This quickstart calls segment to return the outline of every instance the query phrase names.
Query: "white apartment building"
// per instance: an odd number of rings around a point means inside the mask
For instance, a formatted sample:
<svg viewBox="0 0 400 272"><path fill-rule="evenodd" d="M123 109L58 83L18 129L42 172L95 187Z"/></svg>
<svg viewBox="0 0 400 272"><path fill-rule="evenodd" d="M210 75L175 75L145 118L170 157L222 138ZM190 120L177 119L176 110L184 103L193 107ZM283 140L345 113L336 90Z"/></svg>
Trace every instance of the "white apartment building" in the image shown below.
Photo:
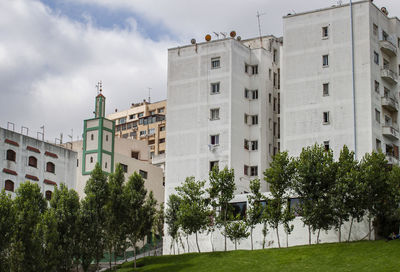
<svg viewBox="0 0 400 272"><path fill-rule="evenodd" d="M66 184L69 188L74 188L76 184L76 172L75 170L77 157L77 153L71 150L36 139L23 134L2 128L0 128L0 162L1 166L0 179L0 191L4 190L9 193L15 198L15 192L22 183L29 181L38 185L46 199L51 199L52 194L54 187L62 183Z"/></svg>
<svg viewBox="0 0 400 272"><path fill-rule="evenodd" d="M400 22L398 18L390 18L385 8L380 9L370 1L360 1L352 4L340 5L308 12L284 16L284 42L282 56L282 133L283 149L295 156L299 155L303 147L316 143L325 145L333 150L335 157L339 155L340 149L345 145L356 152L357 159L361 159L365 153L380 149L387 154L388 162L397 164L399 156L398 91ZM354 97L353 94L353 79L354 81Z"/></svg>
<svg viewBox="0 0 400 272"><path fill-rule="evenodd" d="M198 180L207 180L209 171L216 164L221 169L227 166L234 169L238 194L248 192L249 181L257 177L261 178L274 152L278 152L279 140L278 116L279 64L279 52L282 41L272 36L267 36L248 40L229 38L200 43L169 49L168 54L167 144L166 161L166 197L189 176L193 176ZM267 189L265 184L263 190Z"/></svg>

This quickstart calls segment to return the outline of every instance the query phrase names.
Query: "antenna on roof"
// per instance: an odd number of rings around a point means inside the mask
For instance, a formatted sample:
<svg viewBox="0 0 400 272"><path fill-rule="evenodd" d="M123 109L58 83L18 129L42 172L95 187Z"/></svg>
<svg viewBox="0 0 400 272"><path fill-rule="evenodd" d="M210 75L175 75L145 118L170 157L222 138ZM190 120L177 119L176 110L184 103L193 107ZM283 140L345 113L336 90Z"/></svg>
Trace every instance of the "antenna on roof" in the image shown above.
<svg viewBox="0 0 400 272"><path fill-rule="evenodd" d="M103 84L102 86L102 81L101 80L97 83L96 87L97 89L97 94L101 93L102 92Z"/></svg>
<svg viewBox="0 0 400 272"><path fill-rule="evenodd" d="M261 28L260 17L266 14L267 13L262 13L260 14L258 10L256 16L258 21L259 37L260 38L261 46L262 46L261 30Z"/></svg>
<svg viewBox="0 0 400 272"><path fill-rule="evenodd" d="M227 35L227 33L226 32L220 32L220 36L221 34L225 39Z"/></svg>
<svg viewBox="0 0 400 272"><path fill-rule="evenodd" d="M342 0L338 0L337 3L337 5L341 6L343 2Z"/></svg>
<svg viewBox="0 0 400 272"><path fill-rule="evenodd" d="M215 32L213 32L217 38L218 40L219 38L219 33Z"/></svg>
<svg viewBox="0 0 400 272"><path fill-rule="evenodd" d="M68 136L71 140L72 143L73 141L73 129L71 129L71 135L68 135Z"/></svg>
<svg viewBox="0 0 400 272"><path fill-rule="evenodd" d="M148 87L148 102L151 103L151 89L153 88Z"/></svg>

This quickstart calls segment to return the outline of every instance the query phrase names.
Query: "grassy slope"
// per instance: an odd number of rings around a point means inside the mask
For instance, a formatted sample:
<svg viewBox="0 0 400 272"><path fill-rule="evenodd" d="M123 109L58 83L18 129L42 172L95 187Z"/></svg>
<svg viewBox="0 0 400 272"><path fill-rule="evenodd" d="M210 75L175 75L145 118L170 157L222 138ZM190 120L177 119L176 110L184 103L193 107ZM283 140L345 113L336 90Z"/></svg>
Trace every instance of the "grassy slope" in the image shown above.
<svg viewBox="0 0 400 272"><path fill-rule="evenodd" d="M250 251L242 251L220 252L197 254L194 253L175 256L148 257L138 261L139 268L135 271L173 272L196 271L212 272L225 271L235 272L276 271L324 271L322 272L335 271L400 271L400 241L374 241L370 242L362 242L335 244L327 244L295 247L280 249L274 249ZM127 263L118 271L123 272L133 271L133 263Z"/></svg>

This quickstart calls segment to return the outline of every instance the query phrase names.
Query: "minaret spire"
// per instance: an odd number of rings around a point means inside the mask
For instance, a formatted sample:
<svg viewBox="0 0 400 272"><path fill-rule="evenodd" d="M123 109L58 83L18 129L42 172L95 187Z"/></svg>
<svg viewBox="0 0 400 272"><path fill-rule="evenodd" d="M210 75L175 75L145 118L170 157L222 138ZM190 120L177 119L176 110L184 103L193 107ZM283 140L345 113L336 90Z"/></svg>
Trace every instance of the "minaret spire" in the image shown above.
<svg viewBox="0 0 400 272"><path fill-rule="evenodd" d="M96 84L97 92L95 108L95 118L104 118L105 116L105 98L102 94L102 87L103 89L102 81L99 81L97 85Z"/></svg>

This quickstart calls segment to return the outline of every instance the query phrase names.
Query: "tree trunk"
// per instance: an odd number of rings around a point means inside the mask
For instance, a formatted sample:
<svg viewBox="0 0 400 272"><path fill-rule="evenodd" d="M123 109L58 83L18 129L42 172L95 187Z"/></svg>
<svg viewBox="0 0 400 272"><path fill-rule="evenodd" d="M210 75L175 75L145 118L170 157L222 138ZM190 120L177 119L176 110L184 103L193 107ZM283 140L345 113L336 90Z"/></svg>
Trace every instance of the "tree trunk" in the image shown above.
<svg viewBox="0 0 400 272"><path fill-rule="evenodd" d="M371 240L371 234L372 230L371 229L371 219L369 216L369 222L368 220L369 228L368 239Z"/></svg>
<svg viewBox="0 0 400 272"><path fill-rule="evenodd" d="M276 229L276 233L278 242L278 247L281 248L280 243L279 230L278 231L279 225L274 229Z"/></svg>
<svg viewBox="0 0 400 272"><path fill-rule="evenodd" d="M109 253L109 266L111 271L112 265L112 254L111 256L112 252L111 248L110 246Z"/></svg>
<svg viewBox="0 0 400 272"><path fill-rule="evenodd" d="M133 244L134 250L134 267L136 270L136 239Z"/></svg>
<svg viewBox="0 0 400 272"><path fill-rule="evenodd" d="M251 228L251 250L253 250L253 228Z"/></svg>
<svg viewBox="0 0 400 272"><path fill-rule="evenodd" d="M114 265L116 266L117 253L116 250L117 246L114 246ZM119 245L118 248L120 248Z"/></svg>
<svg viewBox="0 0 400 272"><path fill-rule="evenodd" d="M127 257L126 250L126 246L124 246L124 257L126 263L127 261Z"/></svg>
<svg viewBox="0 0 400 272"><path fill-rule="evenodd" d="M235 250L237 250L237 239L235 239Z"/></svg>
<svg viewBox="0 0 400 272"><path fill-rule="evenodd" d="M318 230L317 239L317 244L319 244L320 231L321 229Z"/></svg>
<svg viewBox="0 0 400 272"><path fill-rule="evenodd" d="M338 233L339 237L338 238L340 244L341 242L341 231L342 221L340 218L339 227L339 235Z"/></svg>
<svg viewBox="0 0 400 272"><path fill-rule="evenodd" d="M198 240L198 234L196 230L195 234L196 238L196 242L198 250L198 253L200 253L200 250Z"/></svg>
<svg viewBox="0 0 400 272"><path fill-rule="evenodd" d="M351 221L349 231L348 239L347 242L350 242L351 234L352 229L353 221L354 220L352 216Z"/></svg>
<svg viewBox="0 0 400 272"><path fill-rule="evenodd" d="M287 231L286 234L286 245L288 249L288 239L289 235Z"/></svg>
<svg viewBox="0 0 400 272"><path fill-rule="evenodd" d="M77 272L79 272L79 262L76 266L76 268Z"/></svg>
<svg viewBox="0 0 400 272"><path fill-rule="evenodd" d="M311 245L311 230L310 225L308 225L309 239L309 245Z"/></svg>
<svg viewBox="0 0 400 272"><path fill-rule="evenodd" d="M224 251L227 251L227 244L226 229L226 225L227 209L227 204L225 204L224 219Z"/></svg>
<svg viewBox="0 0 400 272"><path fill-rule="evenodd" d="M188 233L186 236L187 240L188 252L189 253L190 253L189 242L188 237L189 237Z"/></svg>
<svg viewBox="0 0 400 272"><path fill-rule="evenodd" d="M212 248L212 252L214 252L215 251L213 243L213 231L211 231L210 239Z"/></svg>

